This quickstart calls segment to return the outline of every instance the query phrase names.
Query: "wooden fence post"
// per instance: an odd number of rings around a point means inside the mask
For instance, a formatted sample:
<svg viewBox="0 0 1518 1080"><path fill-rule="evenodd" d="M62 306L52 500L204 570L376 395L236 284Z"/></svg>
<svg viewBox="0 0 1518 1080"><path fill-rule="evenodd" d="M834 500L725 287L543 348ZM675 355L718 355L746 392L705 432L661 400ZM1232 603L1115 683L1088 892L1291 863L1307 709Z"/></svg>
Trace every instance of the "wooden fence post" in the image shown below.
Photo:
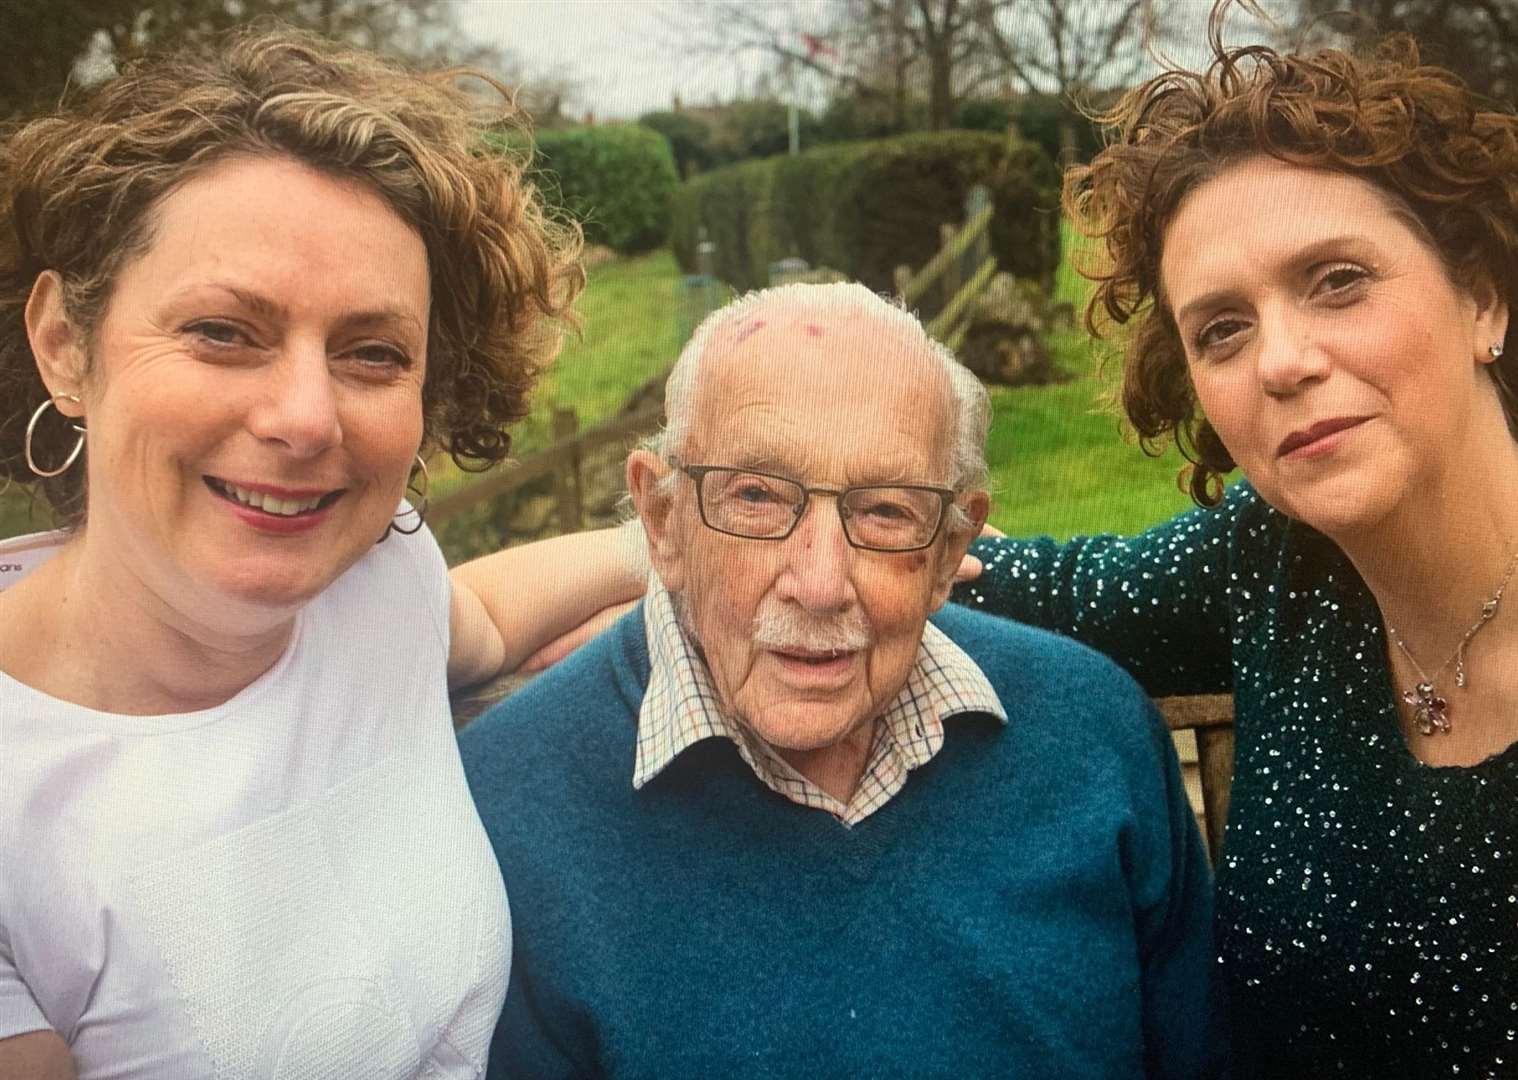
<svg viewBox="0 0 1518 1080"><path fill-rule="evenodd" d="M907 289L913 277L913 273L910 265L902 264L896 267L893 277L896 295L900 299L905 300Z"/></svg>
<svg viewBox="0 0 1518 1080"><path fill-rule="evenodd" d="M944 269L941 280L942 302L940 309L947 308L962 287L961 259L953 259ZM940 249L947 247L954 241L959 229L951 224L945 223L940 226Z"/></svg>
<svg viewBox="0 0 1518 1080"><path fill-rule="evenodd" d="M579 445L571 447L570 455L565 467L556 472L554 484L557 501L557 517L560 530L566 534L580 531L582 527L582 494L581 453ZM574 437L578 431L578 420L574 409L555 407L552 416L552 436L555 441Z"/></svg>
<svg viewBox="0 0 1518 1080"><path fill-rule="evenodd" d="M991 255L989 227L980 231L967 253L964 272L967 277L974 274ZM965 221L969 222L991 205L990 193L986 185L976 184L967 191L965 207Z"/></svg>

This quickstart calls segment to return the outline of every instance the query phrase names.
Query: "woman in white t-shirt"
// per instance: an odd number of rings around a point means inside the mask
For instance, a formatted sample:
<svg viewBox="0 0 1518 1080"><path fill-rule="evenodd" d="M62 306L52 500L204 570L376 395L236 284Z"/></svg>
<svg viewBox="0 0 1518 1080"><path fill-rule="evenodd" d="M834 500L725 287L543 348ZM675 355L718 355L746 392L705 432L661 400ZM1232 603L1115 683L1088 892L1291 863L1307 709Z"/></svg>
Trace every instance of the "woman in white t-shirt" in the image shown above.
<svg viewBox="0 0 1518 1080"><path fill-rule="evenodd" d="M559 324L581 282L575 232L548 225L517 160L486 148L469 98L449 82L414 75L369 54L286 32L236 34L217 51L142 60L85 98L12 134L0 155L0 477L34 490L67 527L0 547L0 1077L477 1077L506 985L510 938L504 889L462 781L444 677L465 683L509 667L601 605L606 583L570 572L607 533L448 571L421 519L425 453L436 448L475 464L500 461L532 379L557 346Z"/></svg>

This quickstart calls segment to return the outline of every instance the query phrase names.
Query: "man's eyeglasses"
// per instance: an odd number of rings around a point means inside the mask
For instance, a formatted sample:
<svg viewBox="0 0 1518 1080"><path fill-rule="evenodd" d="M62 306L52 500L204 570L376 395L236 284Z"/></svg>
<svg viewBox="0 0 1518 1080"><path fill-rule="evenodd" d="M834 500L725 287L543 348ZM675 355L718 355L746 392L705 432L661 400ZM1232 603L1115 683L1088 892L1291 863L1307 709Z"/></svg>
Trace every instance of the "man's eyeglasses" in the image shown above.
<svg viewBox="0 0 1518 1080"><path fill-rule="evenodd" d="M955 493L952 489L921 485L867 485L842 489L808 488L793 479L759 471L712 465L679 465L696 483L699 512L704 525L726 534L749 539L782 540L789 536L803 517L812 494L834 496L847 542L858 549L901 553L929 547L936 538Z"/></svg>

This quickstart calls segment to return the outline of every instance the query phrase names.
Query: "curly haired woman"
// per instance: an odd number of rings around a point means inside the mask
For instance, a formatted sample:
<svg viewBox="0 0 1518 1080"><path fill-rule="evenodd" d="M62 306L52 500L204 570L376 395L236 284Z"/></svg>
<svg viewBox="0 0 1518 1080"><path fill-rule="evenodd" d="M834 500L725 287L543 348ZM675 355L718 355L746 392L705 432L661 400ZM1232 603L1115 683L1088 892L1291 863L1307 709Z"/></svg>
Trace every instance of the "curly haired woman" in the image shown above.
<svg viewBox="0 0 1518 1080"><path fill-rule="evenodd" d="M1233 692L1238 740L1230 811L1217 879L1218 942L1243 1073L1288 1076L1513 1075L1518 1071L1518 595L1506 597L1518 562L1518 414L1510 307L1518 293L1518 118L1479 103L1452 73L1422 64L1411 40L1390 40L1375 57L1222 47L1214 10L1214 61L1205 72L1167 71L1128 93L1109 116L1113 139L1091 164L1067 175L1067 209L1106 245L1088 322L1116 331L1124 356L1122 405L1142 437L1174 435L1195 463L1189 484L1200 508L1137 537L981 541L985 572L960 598L982 609L1061 630L1117 657L1152 694ZM1224 492L1220 477L1238 466L1246 479Z"/></svg>
<svg viewBox="0 0 1518 1080"><path fill-rule="evenodd" d="M448 570L404 490L425 490L424 454L442 448L462 462L497 462L580 283L576 233L548 223L517 162L487 148L478 112L449 79L421 77L361 51L263 29L226 39L215 57L186 54L144 59L79 103L11 132L0 153L0 476L45 498L65 529L0 546L0 759L0 1075L109 1077L479 1076L505 988L511 940L503 886L466 790L450 721L446 678L465 683L508 667L597 608L595 575L563 573L610 538L592 536Z"/></svg>

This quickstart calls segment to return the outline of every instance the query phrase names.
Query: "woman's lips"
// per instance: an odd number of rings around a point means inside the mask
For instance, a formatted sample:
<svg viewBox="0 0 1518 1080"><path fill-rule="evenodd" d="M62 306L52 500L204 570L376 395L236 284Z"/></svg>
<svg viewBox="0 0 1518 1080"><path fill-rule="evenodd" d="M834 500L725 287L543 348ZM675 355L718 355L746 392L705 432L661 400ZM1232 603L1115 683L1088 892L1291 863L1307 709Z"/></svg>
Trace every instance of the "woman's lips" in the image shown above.
<svg viewBox="0 0 1518 1080"><path fill-rule="evenodd" d="M1277 456L1282 459L1299 460L1315 457L1329 452L1336 448L1348 432L1366 422L1370 418L1362 416L1332 418L1320 421L1290 434L1278 447Z"/></svg>
<svg viewBox="0 0 1518 1080"><path fill-rule="evenodd" d="M262 484L246 485L206 475L204 481L208 489L242 521L264 532L284 535L308 531L325 520L330 509L344 493L344 489L285 489Z"/></svg>

